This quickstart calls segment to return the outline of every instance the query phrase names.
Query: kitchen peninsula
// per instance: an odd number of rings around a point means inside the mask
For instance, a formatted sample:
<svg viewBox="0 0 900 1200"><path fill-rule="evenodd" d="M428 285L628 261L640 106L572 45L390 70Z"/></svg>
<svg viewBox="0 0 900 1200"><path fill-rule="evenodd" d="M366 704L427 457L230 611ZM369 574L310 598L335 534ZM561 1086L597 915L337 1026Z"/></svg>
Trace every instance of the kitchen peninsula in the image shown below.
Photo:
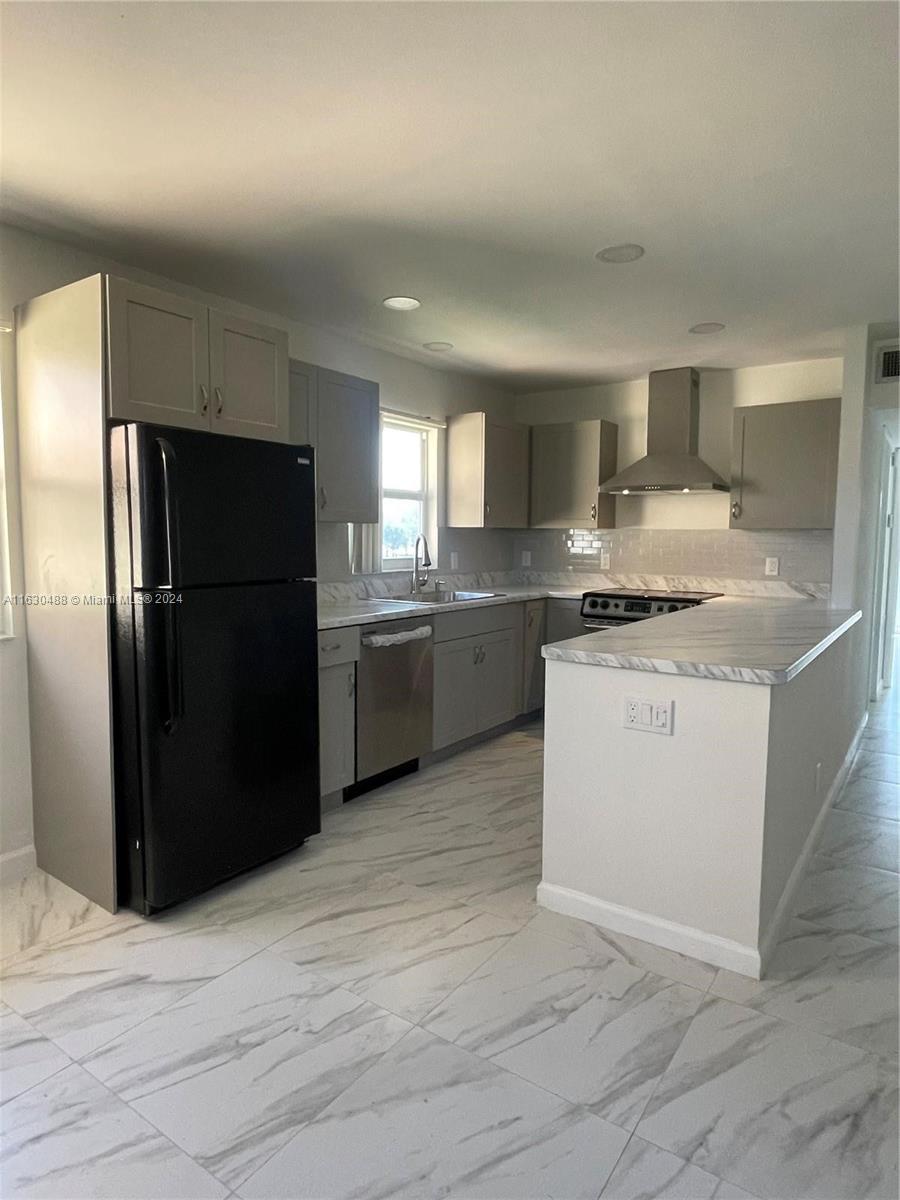
<svg viewBox="0 0 900 1200"><path fill-rule="evenodd" d="M858 612L833 609L818 601L721 598L688 610L546 646L543 874L537 897L543 906L759 979L790 911L794 894L829 807L851 764L864 719L864 702L853 695L853 656L858 654Z"/></svg>

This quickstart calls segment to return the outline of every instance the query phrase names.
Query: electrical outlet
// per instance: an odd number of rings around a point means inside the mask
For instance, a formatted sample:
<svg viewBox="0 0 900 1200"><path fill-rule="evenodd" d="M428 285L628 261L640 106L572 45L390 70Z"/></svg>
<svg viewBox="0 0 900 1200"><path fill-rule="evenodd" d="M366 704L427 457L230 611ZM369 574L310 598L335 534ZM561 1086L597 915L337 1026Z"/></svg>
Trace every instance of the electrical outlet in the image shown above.
<svg viewBox="0 0 900 1200"><path fill-rule="evenodd" d="M532 552L529 550L521 550L521 565L524 567L530 567L532 562Z"/></svg>
<svg viewBox="0 0 900 1200"><path fill-rule="evenodd" d="M643 698L626 696L624 704L624 718L623 723L625 728L665 735L673 734L674 701L654 701Z"/></svg>
<svg viewBox="0 0 900 1200"><path fill-rule="evenodd" d="M452 551L450 553L450 569L454 571L458 569L458 552Z"/></svg>
<svg viewBox="0 0 900 1200"><path fill-rule="evenodd" d="M779 576L779 557L766 557L765 562L765 576Z"/></svg>
<svg viewBox="0 0 900 1200"><path fill-rule="evenodd" d="M600 570L606 570L610 569L610 552L607 550L600 550Z"/></svg>

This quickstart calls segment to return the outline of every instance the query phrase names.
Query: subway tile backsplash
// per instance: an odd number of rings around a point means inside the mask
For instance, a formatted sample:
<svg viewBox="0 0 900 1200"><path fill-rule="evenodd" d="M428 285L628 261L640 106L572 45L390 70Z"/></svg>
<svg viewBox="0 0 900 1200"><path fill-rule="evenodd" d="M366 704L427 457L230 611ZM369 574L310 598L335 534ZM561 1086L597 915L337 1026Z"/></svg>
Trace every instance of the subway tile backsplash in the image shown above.
<svg viewBox="0 0 900 1200"><path fill-rule="evenodd" d="M765 579L765 558L779 558L779 579L807 583L827 583L831 576L833 536L831 530L771 531L652 529L632 527L614 530L539 530L514 533L514 563L520 564L522 550L530 550L532 568L539 571L580 570L596 571L602 550L610 554L610 572L668 575L705 575L741 579Z"/></svg>

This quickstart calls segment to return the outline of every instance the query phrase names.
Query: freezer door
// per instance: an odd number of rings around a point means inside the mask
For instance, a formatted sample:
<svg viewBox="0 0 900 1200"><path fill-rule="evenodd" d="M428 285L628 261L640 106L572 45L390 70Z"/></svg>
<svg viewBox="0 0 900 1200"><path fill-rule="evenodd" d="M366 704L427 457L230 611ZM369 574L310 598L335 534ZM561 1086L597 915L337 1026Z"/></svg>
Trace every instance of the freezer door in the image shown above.
<svg viewBox="0 0 900 1200"><path fill-rule="evenodd" d="M151 911L186 898L297 845L319 829L317 663L315 583L288 583L185 590L179 603L166 591L149 591L135 596L135 650L137 683L143 865L144 911Z"/></svg>
<svg viewBox="0 0 900 1200"><path fill-rule="evenodd" d="M130 424L127 429L133 583L136 588L182 587L315 578L315 477L312 448L141 424Z"/></svg>

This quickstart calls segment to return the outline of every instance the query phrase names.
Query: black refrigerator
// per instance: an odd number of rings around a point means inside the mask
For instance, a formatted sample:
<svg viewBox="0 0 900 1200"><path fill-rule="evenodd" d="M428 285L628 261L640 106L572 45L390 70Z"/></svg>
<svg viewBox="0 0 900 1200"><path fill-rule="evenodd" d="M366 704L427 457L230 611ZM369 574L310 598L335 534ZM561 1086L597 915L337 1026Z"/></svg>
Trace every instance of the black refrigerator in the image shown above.
<svg viewBox="0 0 900 1200"><path fill-rule="evenodd" d="M109 428L110 566L116 592L111 616L118 901L149 915L293 848L319 830L319 797L314 463L311 448L142 424L122 424Z"/></svg>

